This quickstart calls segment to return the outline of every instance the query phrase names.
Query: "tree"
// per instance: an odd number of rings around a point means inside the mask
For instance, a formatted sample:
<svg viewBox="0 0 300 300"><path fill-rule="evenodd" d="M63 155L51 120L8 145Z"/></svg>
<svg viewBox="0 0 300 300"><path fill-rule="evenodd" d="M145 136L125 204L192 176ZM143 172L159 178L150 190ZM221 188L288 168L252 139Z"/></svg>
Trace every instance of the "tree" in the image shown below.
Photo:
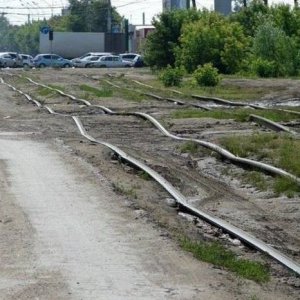
<svg viewBox="0 0 300 300"><path fill-rule="evenodd" d="M222 72L227 73L233 73L239 70L241 62L244 59L245 53L248 47L248 40L244 35L242 27L238 24L230 21L225 17L214 12L206 12L208 11L202 13L200 19L192 23L186 24L183 28L182 34L180 38L180 43L176 50L177 64L183 65L188 72L192 72L196 69L198 65L203 65L206 63L211 63Z"/></svg>
<svg viewBox="0 0 300 300"><path fill-rule="evenodd" d="M175 62L175 55L174 51L179 42L181 31L183 24L195 21L195 20L199 19L199 13L195 10L174 10L169 12L165 12L159 15L158 19L153 19L153 24L155 27L155 31L148 36L144 49L145 60L151 67L162 68L166 67L168 65L174 66Z"/></svg>
<svg viewBox="0 0 300 300"><path fill-rule="evenodd" d="M115 8L112 8L109 1L95 0L69 0L70 6L70 14L68 27L70 31L79 32L106 32L107 30L108 18L111 12L112 18L112 25L120 24L122 18L117 12Z"/></svg>
<svg viewBox="0 0 300 300"><path fill-rule="evenodd" d="M278 76L295 75L297 66L295 65L297 58L298 53L295 42L292 38L287 36L283 30L279 28L271 21L266 21L265 23L258 27L257 32L254 38L253 44L252 51L254 55L254 59L262 59L263 61L270 62L274 65L274 75Z"/></svg>

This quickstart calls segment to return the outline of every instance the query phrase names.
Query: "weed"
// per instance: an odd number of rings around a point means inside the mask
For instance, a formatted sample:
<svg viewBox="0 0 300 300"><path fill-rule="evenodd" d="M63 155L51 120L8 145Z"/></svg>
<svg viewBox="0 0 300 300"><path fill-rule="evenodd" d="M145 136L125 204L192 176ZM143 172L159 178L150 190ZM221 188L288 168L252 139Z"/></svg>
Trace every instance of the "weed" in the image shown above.
<svg viewBox="0 0 300 300"><path fill-rule="evenodd" d="M226 119L233 119L239 122L245 122L249 120L249 114L253 114L253 110L249 109L234 109L225 111L223 110L201 111L198 109L184 109L182 110L178 110L174 112L171 116L176 119L183 118L203 118ZM258 110L254 113L271 120L275 122L282 121L287 121L291 120L298 119L299 116L289 113L273 110Z"/></svg>
<svg viewBox="0 0 300 300"><path fill-rule="evenodd" d="M100 89L96 88L83 84L79 86L80 90L90 93L98 97L111 97L113 95L113 91L110 89L106 88Z"/></svg>
<svg viewBox="0 0 300 300"><path fill-rule="evenodd" d="M47 88L43 87L38 87L37 91L38 95L42 96L46 97L44 96L54 95L55 92Z"/></svg>
<svg viewBox="0 0 300 300"><path fill-rule="evenodd" d="M132 198L137 199L137 195L136 191L134 187L129 188L122 185L118 183L112 183L113 189L115 192Z"/></svg>
<svg viewBox="0 0 300 300"><path fill-rule="evenodd" d="M246 173L243 179L243 181L249 182L250 184L254 186L260 190L264 191L267 190L268 186L267 180L265 179L264 175L256 171L251 171Z"/></svg>
<svg viewBox="0 0 300 300"><path fill-rule="evenodd" d="M192 141L189 141L179 146L179 149L181 153L188 153L195 154L199 151L199 147L197 143Z"/></svg>
<svg viewBox="0 0 300 300"><path fill-rule="evenodd" d="M239 259L232 251L226 249L225 247L218 243L214 243L194 242L190 240L186 239L181 239L181 247L185 250L190 252L198 259L203 261L208 262L220 267L223 267L231 271L244 278L252 280L259 283L263 283L268 281L270 276L267 268L262 263L243 259Z"/></svg>
<svg viewBox="0 0 300 300"><path fill-rule="evenodd" d="M142 171L139 173L139 177L147 181L151 180L152 178L149 174L144 171Z"/></svg>
<svg viewBox="0 0 300 300"><path fill-rule="evenodd" d="M253 134L255 135L244 137L242 136L228 137L221 139L221 144L228 150L241 157L254 157L259 160L262 159L276 166L294 174L296 176L300 177L300 153L296 150L300 148L300 141L292 138L286 135L266 134ZM299 193L300 189L299 184L290 179L282 178L277 177L275 181L274 186L274 191L279 194L285 192L288 196L292 197L294 193ZM251 178L263 187L264 183L258 178Z"/></svg>

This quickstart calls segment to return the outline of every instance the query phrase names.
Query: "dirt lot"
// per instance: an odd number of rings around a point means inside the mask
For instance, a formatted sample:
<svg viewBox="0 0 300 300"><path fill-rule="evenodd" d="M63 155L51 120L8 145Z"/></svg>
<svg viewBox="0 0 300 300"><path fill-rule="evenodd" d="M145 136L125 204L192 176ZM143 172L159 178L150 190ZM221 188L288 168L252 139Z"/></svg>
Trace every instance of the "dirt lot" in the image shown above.
<svg viewBox="0 0 300 300"><path fill-rule="evenodd" d="M79 116L91 136L114 144L160 173L188 198L190 203L243 229L275 247L296 261L300 263L300 237L299 233L300 201L297 194L292 198L283 195L277 196L271 190L263 191L241 180L248 170L231 164L204 148L193 154L180 151L183 143L164 136L148 122L133 116L117 115L105 115L101 109L86 107L56 93L45 90L30 83L24 76L29 77L40 83L48 84L76 97L89 100L93 105L102 105L118 112L145 112L151 114L173 133L185 137L191 137L217 143L221 137L236 135L250 135L254 132L270 132L252 122L241 123L233 120L218 120L211 118L195 118L175 119L171 115L182 108L171 102L158 100L140 94L152 90L135 84L131 80L139 80L147 84L153 84L154 78L149 71L125 70L115 71L113 77L107 76L107 70L69 69L71 70L34 70L28 71L6 70L2 72L3 79L42 103L60 113ZM200 220L196 220L168 205L169 196L159 185L139 171L114 159L113 153L106 148L89 142L80 136L74 122L71 118L49 115L45 110L41 110L29 103L24 97L10 90L7 86L1 85L1 101L0 122L1 132L18 132L17 139L45 142L69 157L80 159L93 166L93 173L87 176L103 176L115 193L126 201L126 209L145 226L154 226L160 228L164 237L163 241L176 240L183 235L195 239L213 241L221 239L222 243L241 257L261 261L268 265L271 271L271 282L260 285L248 280L244 280L225 270L205 265L200 267L216 270L217 278L211 272L206 280L198 277L200 286L205 281L205 286L211 286L211 290L206 290L205 296L211 298L224 293L228 299L299 299L300 279L278 264L254 250L235 242L228 236ZM262 102L270 106L284 103L295 107L300 96L299 91L300 82L296 80L248 80L226 79L225 84L244 89L261 89L260 99L251 99L252 103ZM96 96L86 86L102 90L102 96ZM189 103L196 103L195 99L179 96ZM170 92L156 90L155 94L168 95ZM198 101L199 104L215 107L212 103ZM20 224L11 230L16 233L20 232ZM162 297L180 299L175 294ZM185 295L185 299L197 298L197 293L189 297ZM112 87L107 81L121 87L121 89ZM23 78L6 74L21 74ZM275 180L270 176L265 175L269 181ZM124 88L134 88L135 92ZM0 231L7 230L0 226Z"/></svg>

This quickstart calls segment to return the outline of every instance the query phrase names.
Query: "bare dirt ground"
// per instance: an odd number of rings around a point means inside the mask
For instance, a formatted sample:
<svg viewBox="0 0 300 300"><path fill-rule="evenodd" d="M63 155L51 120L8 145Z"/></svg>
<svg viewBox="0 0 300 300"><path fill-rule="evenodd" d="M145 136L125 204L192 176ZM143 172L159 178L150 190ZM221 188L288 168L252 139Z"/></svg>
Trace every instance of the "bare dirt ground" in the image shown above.
<svg viewBox="0 0 300 300"><path fill-rule="evenodd" d="M231 244L230 239L208 225L200 222L196 226L174 208L167 206L166 199L170 196L151 180L147 179L139 172L112 159L112 153L103 147L92 144L83 139L71 119L58 116L52 116L28 103L25 98L1 84L0 136L1 152L1 203L0 218L1 250L2 265L0 290L5 299L89 299L220 299L299 299L299 279L279 265L251 249ZM5 80L58 112L80 115L84 125L92 136L113 143L159 172L183 193L193 205L220 217L260 238L299 262L300 254L299 218L300 214L299 198L274 197L271 193L262 192L241 182L237 178L223 174L228 165L204 149L195 156L182 154L179 150L180 143L163 136L147 122L131 116L109 116L97 109L83 107L57 94L43 95L36 86L23 79L2 74ZM232 121L204 119L171 120L167 116L177 108L172 103L157 101L147 97L140 101L134 101L120 92L109 97L97 98L82 92L78 86L84 84L98 88L105 85L103 79L107 80L106 70L33 70L29 72L12 71L30 77L41 83L54 85L79 98L88 98L91 103L105 106L117 111L140 111L150 113L165 124L172 133L214 141L218 136L230 133L248 134L252 132L266 130L251 123L239 123ZM223 237L225 243L242 257L264 261L271 269L272 277L269 283L261 285L237 277L231 273L197 261L179 249L172 239L182 233L195 238L213 240ZM287 95L297 97L298 81L284 81L277 86L278 82L233 80L231 84L268 85L270 98L290 99ZM148 81L152 76L127 69L126 77ZM237 174L246 171L238 167L229 165Z"/></svg>

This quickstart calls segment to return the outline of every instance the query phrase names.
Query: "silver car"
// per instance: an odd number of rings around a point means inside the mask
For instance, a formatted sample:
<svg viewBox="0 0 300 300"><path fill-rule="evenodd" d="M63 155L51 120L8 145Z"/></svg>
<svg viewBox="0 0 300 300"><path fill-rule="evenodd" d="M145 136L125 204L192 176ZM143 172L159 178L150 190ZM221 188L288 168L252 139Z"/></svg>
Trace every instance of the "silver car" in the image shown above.
<svg viewBox="0 0 300 300"><path fill-rule="evenodd" d="M108 56L103 56L101 57L96 61L92 63L92 67L96 67L103 68L107 67L108 68L115 68L126 67L130 67L132 66L132 62L124 60L119 56L110 55Z"/></svg>
<svg viewBox="0 0 300 300"><path fill-rule="evenodd" d="M15 52L3 52L1 53L0 54L0 66L3 67L22 67L23 65L22 57L17 53Z"/></svg>
<svg viewBox="0 0 300 300"><path fill-rule="evenodd" d="M21 58L22 56L23 62L23 67L30 67L30 68L34 67L33 57L30 55L24 54L20 54Z"/></svg>
<svg viewBox="0 0 300 300"><path fill-rule="evenodd" d="M82 68L86 68L91 67L92 63L93 62L98 60L99 58L99 56L88 56L86 57L85 57L81 59L80 58L72 60L73 63L75 67Z"/></svg>

